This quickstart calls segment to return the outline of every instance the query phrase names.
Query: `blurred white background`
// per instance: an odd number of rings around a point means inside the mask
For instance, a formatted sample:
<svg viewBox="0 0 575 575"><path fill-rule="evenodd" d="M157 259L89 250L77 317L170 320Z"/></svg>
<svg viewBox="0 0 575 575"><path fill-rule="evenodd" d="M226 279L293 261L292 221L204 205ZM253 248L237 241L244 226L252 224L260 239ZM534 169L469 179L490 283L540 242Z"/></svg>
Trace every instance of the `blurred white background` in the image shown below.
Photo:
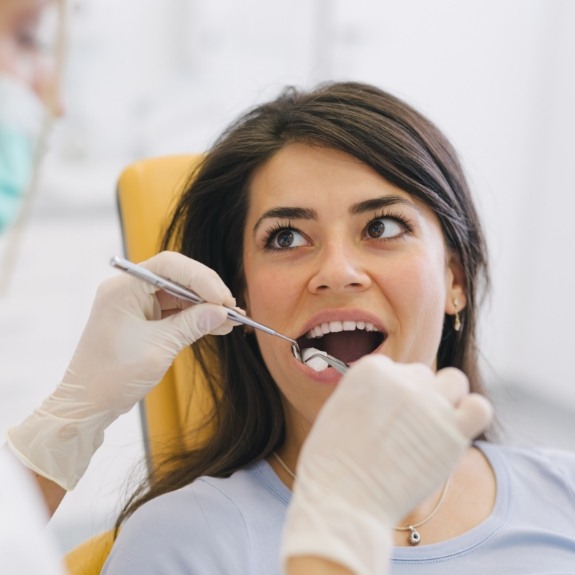
<svg viewBox="0 0 575 575"><path fill-rule="evenodd" d="M575 133L575 3L568 0L400 0L289 0L77 0L70 2L70 35L65 84L66 116L59 122L43 165L41 189L19 248L8 291L0 296L2 391L0 409L1 429L18 422L57 384L65 369L86 320L97 284L112 273L107 260L122 250L115 208L115 181L123 166L135 159L153 155L202 151L242 110L275 95L284 84L311 86L323 80L354 79L373 83L400 96L425 113L443 129L459 151L484 218L491 249L494 288L483 318L481 341L488 381L509 441L542 443L575 449L575 379L572 368L575 278L572 221L575 208L575 169L573 137ZM69 495L51 523L64 551L114 521L126 479L142 454L138 415L135 409L111 427L104 444L78 488ZM1 240L0 257L5 258L11 238Z"/></svg>

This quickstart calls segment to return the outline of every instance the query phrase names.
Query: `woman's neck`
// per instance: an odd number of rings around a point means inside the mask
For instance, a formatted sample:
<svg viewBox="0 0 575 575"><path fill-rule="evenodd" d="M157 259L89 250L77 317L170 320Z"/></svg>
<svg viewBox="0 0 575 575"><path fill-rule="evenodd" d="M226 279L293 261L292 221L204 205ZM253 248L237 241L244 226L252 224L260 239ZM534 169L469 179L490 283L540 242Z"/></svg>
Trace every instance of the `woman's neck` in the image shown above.
<svg viewBox="0 0 575 575"><path fill-rule="evenodd" d="M444 486L440 487L435 493L420 504L398 523L397 528L421 524L416 528L423 544L436 543L457 537L475 527L485 520L491 513L495 503L496 493L496 483L493 470L482 452L475 448L469 448L452 474L444 494ZM277 451L278 458L274 455L268 457L268 462L281 480L289 489L293 488L294 479L299 453L299 447L287 444ZM394 530L394 545L399 546L410 546L410 530Z"/></svg>
<svg viewBox="0 0 575 575"><path fill-rule="evenodd" d="M416 525L423 522L417 529L421 537L421 544L430 544L448 540L461 535L475 527L488 518L494 507L496 496L496 482L494 473L489 463L481 451L476 448L470 448L464 455L452 475L446 490L444 500L429 521L424 521L434 510L441 496L442 487L423 502L398 523L398 526ZM409 546L409 532L394 530L394 545L399 546Z"/></svg>

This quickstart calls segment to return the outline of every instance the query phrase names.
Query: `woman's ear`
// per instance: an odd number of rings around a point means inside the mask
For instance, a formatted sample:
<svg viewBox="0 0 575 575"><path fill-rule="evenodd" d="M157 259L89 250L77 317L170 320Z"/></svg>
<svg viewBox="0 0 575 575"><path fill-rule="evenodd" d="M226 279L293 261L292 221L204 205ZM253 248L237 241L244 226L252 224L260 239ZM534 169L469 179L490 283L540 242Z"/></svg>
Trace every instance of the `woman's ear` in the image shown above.
<svg viewBox="0 0 575 575"><path fill-rule="evenodd" d="M458 255L453 252L449 252L446 273L446 293L445 312L450 315L454 315L466 307L467 301L465 274L463 267L460 262Z"/></svg>

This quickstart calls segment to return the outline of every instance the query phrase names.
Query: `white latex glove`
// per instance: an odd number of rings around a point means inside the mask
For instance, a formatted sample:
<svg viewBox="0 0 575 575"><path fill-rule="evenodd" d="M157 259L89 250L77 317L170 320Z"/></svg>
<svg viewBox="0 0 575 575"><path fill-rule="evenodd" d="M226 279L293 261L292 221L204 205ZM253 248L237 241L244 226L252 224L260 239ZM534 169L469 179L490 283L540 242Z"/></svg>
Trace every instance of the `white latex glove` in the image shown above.
<svg viewBox="0 0 575 575"><path fill-rule="evenodd" d="M472 438L484 430L491 420L491 406L484 397L468 393L468 380L460 370L449 368L435 373L421 364L397 364L383 356L370 356L361 360L349 370L322 409L303 447L299 459L293 497L288 513L282 545L282 561L285 568L288 558L298 556L320 557L344 566L357 575L380 575L388 572L389 554L392 546L391 529L447 479Z"/></svg>
<svg viewBox="0 0 575 575"><path fill-rule="evenodd" d="M128 411L157 384L182 349L208 333L220 335L230 332L234 324L228 320L226 310L218 304L236 306L232 294L214 271L199 263L175 252L162 252L142 264L147 269L190 288L211 303L191 306L176 299L152 285L124 273L103 282L98 289L90 316L72 360L61 383L33 414L8 432L8 446L26 466L68 490L73 488L85 472L93 454L103 441L104 431L119 415Z"/></svg>

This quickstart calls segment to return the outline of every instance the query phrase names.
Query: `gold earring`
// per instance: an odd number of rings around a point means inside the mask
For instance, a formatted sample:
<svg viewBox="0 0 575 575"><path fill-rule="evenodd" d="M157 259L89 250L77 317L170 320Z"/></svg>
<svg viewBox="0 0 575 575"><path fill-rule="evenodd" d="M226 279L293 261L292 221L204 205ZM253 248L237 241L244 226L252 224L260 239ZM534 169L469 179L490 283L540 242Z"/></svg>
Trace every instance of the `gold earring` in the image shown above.
<svg viewBox="0 0 575 575"><path fill-rule="evenodd" d="M458 309L459 303L457 299L453 299L453 305L455 310L454 315L454 324L453 326L455 331L458 332L461 330L461 326L462 326L461 320Z"/></svg>

